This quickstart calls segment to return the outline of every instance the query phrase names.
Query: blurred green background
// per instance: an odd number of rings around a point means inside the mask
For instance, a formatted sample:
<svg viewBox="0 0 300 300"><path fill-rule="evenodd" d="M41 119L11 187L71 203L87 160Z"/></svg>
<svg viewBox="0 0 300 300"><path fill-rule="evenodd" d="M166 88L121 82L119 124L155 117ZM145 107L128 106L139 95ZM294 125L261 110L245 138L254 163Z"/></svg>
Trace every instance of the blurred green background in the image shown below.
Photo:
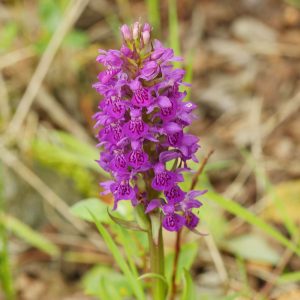
<svg viewBox="0 0 300 300"><path fill-rule="evenodd" d="M300 204L300 2L296 0L283 1L277 0L149 0L145 1L131 0L36 0L0 1L0 261L1 299L132 299L131 287L113 262L113 258L94 228L81 220L89 218L84 208L86 202L108 227L117 244L126 240L126 234L106 216L106 205L112 202L110 196L100 199L98 182L107 177L95 163L98 156L92 118L100 97L91 87L100 69L95 60L98 49L118 48L121 42L119 32L120 24L133 22L139 19L152 22L155 36L184 57L185 80L193 85L187 96L199 106L197 119L190 131L201 137L200 160L211 150L215 150L199 182L199 188L208 187L210 191L200 212L201 221L200 231L210 234L202 238L185 232L180 267L190 269L195 286L193 299L261 299L300 300L299 218ZM130 233L131 242L124 251L124 255L141 270L145 270L146 245L142 234ZM167 266L172 264L174 236L166 233ZM119 214L128 216L132 213L125 204ZM190 185L191 178L187 177L186 186Z"/></svg>

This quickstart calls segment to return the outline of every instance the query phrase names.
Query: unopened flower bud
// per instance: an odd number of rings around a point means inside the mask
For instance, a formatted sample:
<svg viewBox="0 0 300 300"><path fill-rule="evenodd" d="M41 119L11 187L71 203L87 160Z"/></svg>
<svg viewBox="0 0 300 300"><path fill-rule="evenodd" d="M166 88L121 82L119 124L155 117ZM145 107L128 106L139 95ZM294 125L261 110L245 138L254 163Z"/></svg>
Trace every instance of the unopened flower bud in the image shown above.
<svg viewBox="0 0 300 300"><path fill-rule="evenodd" d="M140 28L140 24L139 22L135 22L133 26L133 38L134 40L138 39L139 35Z"/></svg>
<svg viewBox="0 0 300 300"><path fill-rule="evenodd" d="M145 23L142 30L142 37L144 45L148 44L148 43L150 39L152 27L149 25L151 24Z"/></svg>
<svg viewBox="0 0 300 300"><path fill-rule="evenodd" d="M150 32L146 31L145 31L143 32L142 33L142 37L144 45L147 45L149 43L150 39Z"/></svg>
<svg viewBox="0 0 300 300"><path fill-rule="evenodd" d="M152 28L150 24L146 23L145 23L143 27L143 32L149 32L149 34L152 30Z"/></svg>
<svg viewBox="0 0 300 300"><path fill-rule="evenodd" d="M132 37L131 31L128 25L124 24L123 26L122 24L121 30L123 37L125 41L129 41L133 38Z"/></svg>

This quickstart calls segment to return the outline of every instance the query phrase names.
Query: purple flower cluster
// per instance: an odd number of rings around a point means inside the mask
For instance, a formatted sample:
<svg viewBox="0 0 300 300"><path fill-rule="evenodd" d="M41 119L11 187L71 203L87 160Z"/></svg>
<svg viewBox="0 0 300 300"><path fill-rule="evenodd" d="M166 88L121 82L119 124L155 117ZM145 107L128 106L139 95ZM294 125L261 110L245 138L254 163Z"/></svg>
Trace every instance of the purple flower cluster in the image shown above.
<svg viewBox="0 0 300 300"><path fill-rule="evenodd" d="M96 121L95 127L101 127L98 134L99 146L103 147L98 163L105 170L111 174L114 180L102 183L105 193L112 193L114 197L114 210L120 200L131 200L133 206L140 204L144 207L146 214L159 209L163 214L162 226L169 231L178 231L184 226L194 230L200 219L192 212L192 208L198 208L202 205L196 198L205 192L197 191L184 192L178 184L183 181L182 172L189 171L186 161L191 160L197 161L195 154L199 146L197 137L184 131L185 127L189 126L194 118L192 112L196 106L190 102L183 101L186 95L180 88L183 84L184 70L173 68L173 62L181 59L174 56L173 50L165 47L157 40L151 41L151 26L147 23L143 25L137 22L132 26L122 25L121 30L123 38L123 44L120 50L99 50L98 62L105 66L105 70L99 73L98 82L93 85L97 92L103 96L103 100L99 104L99 111L93 116Z"/></svg>

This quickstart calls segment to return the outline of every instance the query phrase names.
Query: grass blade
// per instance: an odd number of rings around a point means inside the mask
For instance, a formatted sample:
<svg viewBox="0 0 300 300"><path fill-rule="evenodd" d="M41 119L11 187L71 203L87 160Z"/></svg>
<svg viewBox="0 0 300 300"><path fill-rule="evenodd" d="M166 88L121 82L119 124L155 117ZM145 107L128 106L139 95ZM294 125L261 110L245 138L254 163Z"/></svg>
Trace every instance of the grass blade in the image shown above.
<svg viewBox="0 0 300 300"><path fill-rule="evenodd" d="M289 240L277 230L273 227L246 209L241 206L237 203L218 194L210 191L206 195L208 199L212 200L221 206L222 208L236 216L244 220L250 224L256 226L268 235L278 241L279 243L288 248L295 253L300 256L300 249L296 247L296 245Z"/></svg>
<svg viewBox="0 0 300 300"><path fill-rule="evenodd" d="M93 159L98 158L98 153L97 149L93 146L86 143L73 136L70 134L63 131L55 131L51 133L51 137L53 134L53 138L58 139L64 147L70 151L74 152Z"/></svg>
<svg viewBox="0 0 300 300"><path fill-rule="evenodd" d="M133 241L130 235L125 233L125 230L120 226L122 225L115 224L114 228L117 233L124 248L124 251L126 255L131 271L136 279L138 276L138 272L133 258L137 255L134 252L134 248L132 245Z"/></svg>
<svg viewBox="0 0 300 300"><path fill-rule="evenodd" d="M196 296L195 289L194 287L192 278L190 274L187 270L184 270L183 278L184 280L184 285L181 300L196 300Z"/></svg>
<svg viewBox="0 0 300 300"><path fill-rule="evenodd" d="M42 153L47 156L47 159L52 162L74 164L100 173L106 177L108 177L97 164L95 161L97 158L97 154L96 149L93 156L89 155L89 153L85 155L80 152L76 153L76 149L69 149L63 145L60 145L53 143L40 139L35 139L32 143L32 148L35 155L41 156Z"/></svg>
<svg viewBox="0 0 300 300"><path fill-rule="evenodd" d="M126 261L123 257L120 251L111 236L105 228L92 213L91 211L90 213L93 218L95 224L98 230L102 237L117 263L121 270L128 280L133 292L138 300L145 300L145 296L142 287L135 277L134 276L129 267Z"/></svg>
<svg viewBox="0 0 300 300"><path fill-rule="evenodd" d="M15 294L14 290L12 277L9 260L8 249L8 241L6 229L4 225L0 221L0 281L5 295L7 300L11 300L15 299ZM4 212L4 187L3 178L4 178L2 169L2 165L0 162L0 220Z"/></svg>
<svg viewBox="0 0 300 300"><path fill-rule="evenodd" d="M296 272L294 272L282 274L277 280L278 284L285 284L293 282L298 283L300 282L300 271Z"/></svg>
<svg viewBox="0 0 300 300"><path fill-rule="evenodd" d="M93 211L94 215L96 215L98 220L102 223L104 223L108 224L112 222L108 214L107 213L108 204L104 202L97 198L88 198L75 203L71 208L71 212L76 216L81 219L89 222L93 222L94 220L89 211Z"/></svg>
<svg viewBox="0 0 300 300"><path fill-rule="evenodd" d="M292 236L294 241L298 240L299 238L299 232L297 224L290 218L288 214L283 201L276 194L274 186L272 184L263 169L258 166L255 160L249 152L242 150L242 154L245 158L247 162L254 170L255 175L257 179L257 181L261 181L262 180L265 184L265 190L268 195L272 198L277 209L280 213L282 216L283 222L290 235Z"/></svg>
<svg viewBox="0 0 300 300"><path fill-rule="evenodd" d="M106 285L107 283L105 281L105 277L104 277L102 278L101 278L100 282L99 289L101 292L101 298L106 299L110 299L111 297L107 290L107 285Z"/></svg>
<svg viewBox="0 0 300 300"><path fill-rule="evenodd" d="M155 33L155 35L160 36L161 32L160 11L160 1L158 0L147 0L147 5L148 17L149 21L153 27L153 29Z"/></svg>
<svg viewBox="0 0 300 300"><path fill-rule="evenodd" d="M169 12L168 10L169 16L169 40L170 46L174 51L175 55L180 55L181 51L180 50L180 43L179 28L177 12L177 0L169 0L168 4ZM178 67L178 63L176 63L174 67Z"/></svg>
<svg viewBox="0 0 300 300"><path fill-rule="evenodd" d="M140 227L139 226L135 221L131 221L116 217L110 213L109 209L107 209L107 213L111 219L113 221L120 226L129 230L140 231L146 231Z"/></svg>
<svg viewBox="0 0 300 300"><path fill-rule="evenodd" d="M59 255L60 251L58 247L40 234L31 229L29 226L23 223L17 219L11 216L3 214L0 218L0 224L2 223L5 227L12 231L15 235L27 242L29 244L50 255L55 257Z"/></svg>

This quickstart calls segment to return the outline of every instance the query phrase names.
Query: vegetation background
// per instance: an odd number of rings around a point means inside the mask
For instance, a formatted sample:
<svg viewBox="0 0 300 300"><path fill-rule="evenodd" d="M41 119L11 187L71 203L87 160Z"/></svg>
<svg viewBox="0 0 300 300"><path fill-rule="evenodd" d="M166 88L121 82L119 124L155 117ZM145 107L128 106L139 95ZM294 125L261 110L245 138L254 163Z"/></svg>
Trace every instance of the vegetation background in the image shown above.
<svg viewBox="0 0 300 300"><path fill-rule="evenodd" d="M0 299L46 300L129 299L134 292L128 280L114 263L114 258L92 226L80 219L90 219L84 207L86 203L107 227L116 244L125 243L124 254L133 273L146 267L145 254L146 248L142 235L124 232L108 218L105 203L111 203L111 197L100 198L98 182L106 178L94 161L99 156L95 144L92 116L96 109L99 97L91 87L100 69L95 60L99 48L105 49L116 48L120 45L119 28L124 22L130 23L140 18L153 24L155 35L183 56L187 82L193 82L188 97L199 105L199 118L190 130L201 137L200 160L213 148L214 152L199 179L198 187L210 189L200 213L202 222L199 231L210 233L206 238L184 233L184 243L179 262L179 269L190 269L194 283L193 292L181 299L257 299L300 300L300 246L299 242L300 178L300 0L162 0L114 0L9 0L0 2L0 282ZM174 239L173 234L166 234L167 270L171 269ZM186 278L184 285L178 277L178 283L183 289L191 283ZM129 215L128 208L125 204L120 214ZM191 178L187 178L186 184L190 185Z"/></svg>

